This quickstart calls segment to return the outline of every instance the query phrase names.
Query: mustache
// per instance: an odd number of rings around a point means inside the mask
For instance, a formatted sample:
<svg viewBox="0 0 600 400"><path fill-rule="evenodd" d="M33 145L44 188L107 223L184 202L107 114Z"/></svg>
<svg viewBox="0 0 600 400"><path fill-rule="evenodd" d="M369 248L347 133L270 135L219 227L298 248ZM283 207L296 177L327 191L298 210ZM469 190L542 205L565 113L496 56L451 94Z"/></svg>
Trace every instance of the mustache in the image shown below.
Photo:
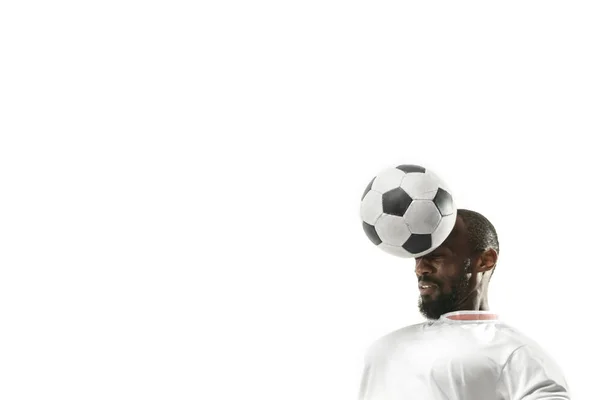
<svg viewBox="0 0 600 400"><path fill-rule="evenodd" d="M441 283L438 282L434 280L427 278L422 278L418 280L418 283L429 283L437 285L439 287L441 287Z"/></svg>

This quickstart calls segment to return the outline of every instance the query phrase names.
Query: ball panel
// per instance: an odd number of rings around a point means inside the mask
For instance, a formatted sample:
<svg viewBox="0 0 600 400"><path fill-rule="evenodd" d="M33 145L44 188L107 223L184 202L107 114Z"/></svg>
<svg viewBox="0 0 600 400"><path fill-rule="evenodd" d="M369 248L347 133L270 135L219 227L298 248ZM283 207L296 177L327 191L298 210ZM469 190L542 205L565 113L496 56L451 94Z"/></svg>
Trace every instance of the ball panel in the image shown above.
<svg viewBox="0 0 600 400"><path fill-rule="evenodd" d="M384 243L394 246L402 246L411 235L411 231L402 217L390 215L384 213L377 221L375 225L375 228L379 236Z"/></svg>
<svg viewBox="0 0 600 400"><path fill-rule="evenodd" d="M405 175L403 171L393 168L388 168L380 173L375 179L372 185L371 190L378 191L376 192L384 193L392 189L400 187L400 186Z"/></svg>
<svg viewBox="0 0 600 400"><path fill-rule="evenodd" d="M427 234L412 234L405 244L402 247L406 250L412 255L415 256L420 253L431 250L432 239L431 235Z"/></svg>
<svg viewBox="0 0 600 400"><path fill-rule="evenodd" d="M378 235L374 226L369 224L363 221L363 227L364 231L369 239L372 240L370 241L376 245L378 245L382 243L382 242Z"/></svg>
<svg viewBox="0 0 600 400"><path fill-rule="evenodd" d="M371 190L372 186L373 183L376 178L377 177L373 178L366 188L361 198L361 201L364 200L365 197L370 190Z"/></svg>
<svg viewBox="0 0 600 400"><path fill-rule="evenodd" d="M417 172L420 173L425 173L426 169L423 167L417 165L409 164L403 164L396 167L396 168L407 173Z"/></svg>
<svg viewBox="0 0 600 400"><path fill-rule="evenodd" d="M399 216L403 216L413 200L402 188L398 188L385 192L382 196L382 205L383 211L387 214Z"/></svg>
<svg viewBox="0 0 600 400"><path fill-rule="evenodd" d="M449 215L455 212L455 207L452 196L445 190L441 188L439 188L433 200L438 209L443 216Z"/></svg>
<svg viewBox="0 0 600 400"><path fill-rule="evenodd" d="M413 199L432 200L435 196L440 185L440 179L430 171L425 172L427 173L410 173L406 175L402 182L401 186Z"/></svg>
<svg viewBox="0 0 600 400"><path fill-rule="evenodd" d="M407 251L403 248L398 246L394 246L384 243L382 243L377 247L388 253L392 255L403 258L413 258L413 255Z"/></svg>
<svg viewBox="0 0 600 400"><path fill-rule="evenodd" d="M383 212L382 205L382 196L380 193L370 190L365 196L361 204L360 212L362 220L370 225L374 225L377 220Z"/></svg>
<svg viewBox="0 0 600 400"><path fill-rule="evenodd" d="M455 225L457 213L454 213L449 215L442 217L440 223L436 229L432 234L432 244L433 248L437 248L445 241L452 231Z"/></svg>
<svg viewBox="0 0 600 400"><path fill-rule="evenodd" d="M434 232L440 222L442 217L435 204L429 200L413 200L405 213L404 218L411 232L415 234L430 234Z"/></svg>

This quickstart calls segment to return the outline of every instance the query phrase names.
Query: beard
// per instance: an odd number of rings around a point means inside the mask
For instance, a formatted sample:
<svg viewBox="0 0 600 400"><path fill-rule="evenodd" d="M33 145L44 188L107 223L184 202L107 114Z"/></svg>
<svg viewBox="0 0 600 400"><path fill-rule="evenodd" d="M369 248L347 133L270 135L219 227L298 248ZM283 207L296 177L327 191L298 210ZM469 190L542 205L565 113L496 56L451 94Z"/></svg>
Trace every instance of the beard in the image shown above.
<svg viewBox="0 0 600 400"><path fill-rule="evenodd" d="M469 293L469 281L467 271L469 265L466 261L463 273L451 284L451 292L448 294L440 293L438 297L434 299L428 298L424 300L423 296L419 296L419 312L426 318L432 320L437 320L444 314L458 310L458 309L464 302ZM439 286L440 290L441 292L441 286Z"/></svg>

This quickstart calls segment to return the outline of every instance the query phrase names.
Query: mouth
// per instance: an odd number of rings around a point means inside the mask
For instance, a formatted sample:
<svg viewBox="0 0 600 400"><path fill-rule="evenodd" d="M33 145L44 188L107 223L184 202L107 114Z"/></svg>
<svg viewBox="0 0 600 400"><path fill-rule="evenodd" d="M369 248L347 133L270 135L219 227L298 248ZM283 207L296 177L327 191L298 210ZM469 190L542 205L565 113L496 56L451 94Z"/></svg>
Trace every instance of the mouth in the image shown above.
<svg viewBox="0 0 600 400"><path fill-rule="evenodd" d="M439 287L435 284L427 282L420 282L418 286L420 294L423 296L424 295L430 295L434 293L438 288Z"/></svg>

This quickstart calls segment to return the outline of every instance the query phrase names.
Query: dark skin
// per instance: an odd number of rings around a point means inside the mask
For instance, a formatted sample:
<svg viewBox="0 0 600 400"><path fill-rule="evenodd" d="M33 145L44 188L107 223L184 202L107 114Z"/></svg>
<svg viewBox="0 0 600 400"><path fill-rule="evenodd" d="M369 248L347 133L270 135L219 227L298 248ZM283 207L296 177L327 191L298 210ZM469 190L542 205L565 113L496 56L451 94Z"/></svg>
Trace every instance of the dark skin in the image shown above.
<svg viewBox="0 0 600 400"><path fill-rule="evenodd" d="M421 294L419 302L419 307L422 314L429 319L437 319L443 314L454 311L471 310L489 311L488 296L489 279L498 259L498 253L493 249L482 251L474 251L469 243L467 231L464 221L458 216L453 230L447 239L437 248L432 252L422 257L415 259L416 263L415 271L420 284L436 284L431 293Z"/></svg>

